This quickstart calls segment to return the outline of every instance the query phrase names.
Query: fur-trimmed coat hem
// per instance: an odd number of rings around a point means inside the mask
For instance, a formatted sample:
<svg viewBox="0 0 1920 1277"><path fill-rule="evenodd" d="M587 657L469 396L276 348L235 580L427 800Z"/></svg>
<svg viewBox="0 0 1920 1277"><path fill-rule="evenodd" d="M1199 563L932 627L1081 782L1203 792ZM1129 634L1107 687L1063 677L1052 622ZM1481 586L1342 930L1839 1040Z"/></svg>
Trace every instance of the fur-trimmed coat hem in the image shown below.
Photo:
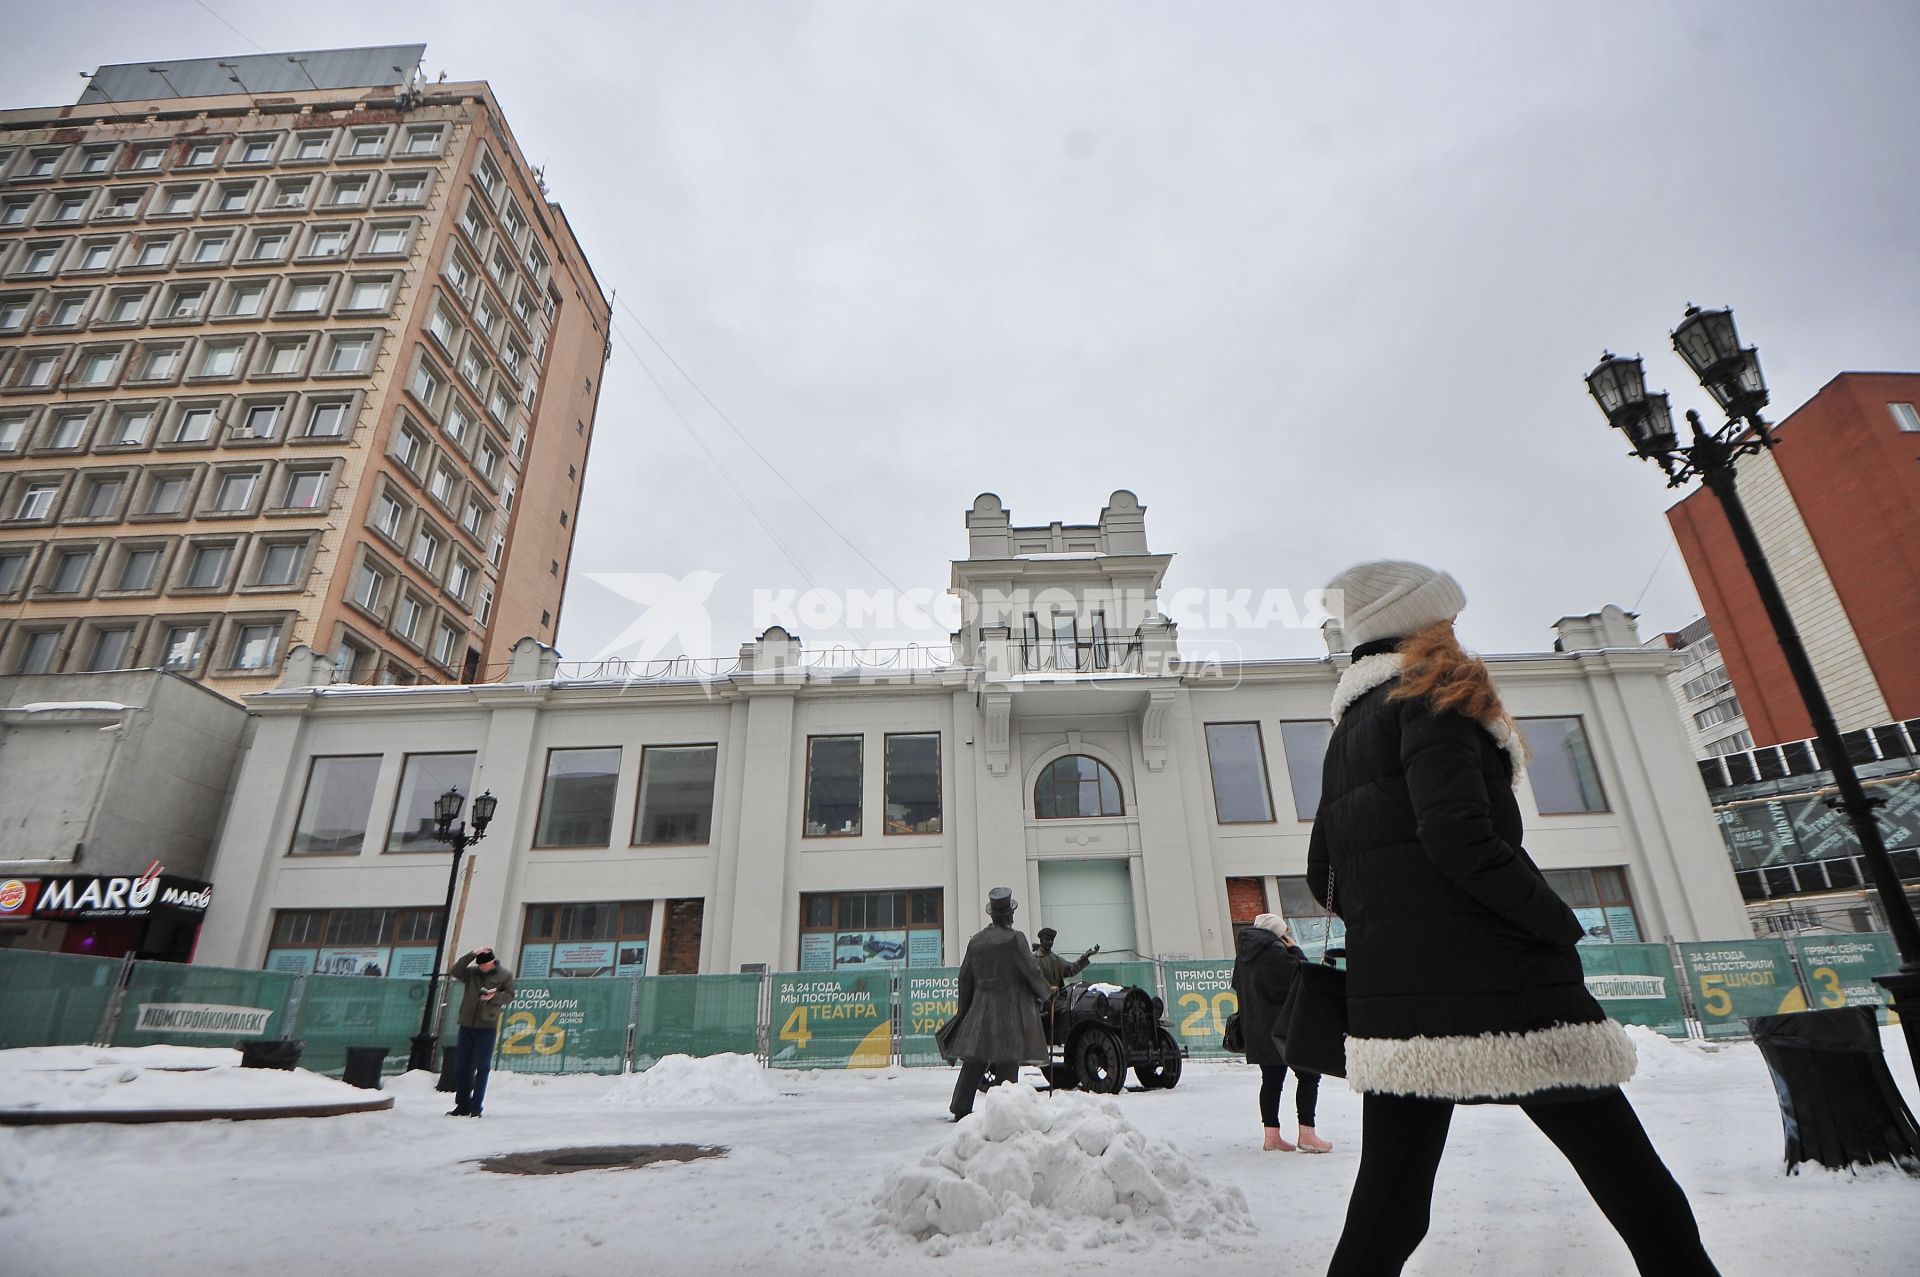
<svg viewBox="0 0 1920 1277"><path fill-rule="evenodd" d="M1346 1041L1347 1081L1352 1091L1396 1094L1451 1101L1518 1099L1543 1092L1569 1089L1600 1089L1622 1085L1632 1077L1637 1063L1636 1049L1622 1027L1610 1019L1592 1022L1563 1024L1525 1032L1401 1039L1348 1037Z"/></svg>

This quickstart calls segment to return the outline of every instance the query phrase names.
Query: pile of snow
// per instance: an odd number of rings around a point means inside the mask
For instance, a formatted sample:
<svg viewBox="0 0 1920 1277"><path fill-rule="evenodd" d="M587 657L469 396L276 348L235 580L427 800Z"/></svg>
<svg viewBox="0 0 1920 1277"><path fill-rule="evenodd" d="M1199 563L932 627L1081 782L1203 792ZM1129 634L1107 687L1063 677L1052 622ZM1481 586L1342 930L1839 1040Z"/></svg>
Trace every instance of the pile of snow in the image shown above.
<svg viewBox="0 0 1920 1277"><path fill-rule="evenodd" d="M928 1255L946 1254L956 1243L983 1245L1032 1241L1060 1251L1075 1242L1088 1247L1160 1236L1213 1240L1255 1231L1242 1190L1217 1186L1170 1144L1136 1130L1113 1101L1067 1091L1045 1096L1024 1086L998 1087L983 1097L973 1116L954 1126L954 1134L915 1163L892 1172L876 1202L879 1228L923 1242Z"/></svg>
<svg viewBox="0 0 1920 1277"><path fill-rule="evenodd" d="M357 1101L369 1098L370 1093L309 1070L242 1069L237 1049L164 1046L125 1048L69 1046L0 1050L0 1110L105 1111L272 1108Z"/></svg>
<svg viewBox="0 0 1920 1277"><path fill-rule="evenodd" d="M644 1072L622 1075L604 1098L606 1103L637 1107L717 1107L736 1104L778 1101L781 1097L765 1069L752 1055L730 1053L698 1058L679 1053L662 1057Z"/></svg>
<svg viewBox="0 0 1920 1277"><path fill-rule="evenodd" d="M1721 1048L1698 1040L1670 1038L1644 1026L1626 1025L1625 1029L1637 1052L1636 1081L1644 1081L1694 1073L1713 1068L1713 1057Z"/></svg>

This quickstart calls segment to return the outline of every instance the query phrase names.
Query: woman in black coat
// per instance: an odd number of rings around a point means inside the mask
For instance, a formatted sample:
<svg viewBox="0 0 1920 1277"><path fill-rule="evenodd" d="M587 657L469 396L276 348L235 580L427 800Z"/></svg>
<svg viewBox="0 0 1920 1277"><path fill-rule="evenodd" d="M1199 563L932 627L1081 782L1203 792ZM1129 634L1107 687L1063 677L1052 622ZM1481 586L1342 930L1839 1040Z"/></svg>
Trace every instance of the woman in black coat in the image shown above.
<svg viewBox="0 0 1920 1277"><path fill-rule="evenodd" d="M1283 919L1265 912L1237 933L1237 955L1230 982L1238 997L1239 1018L1247 1061L1260 1067L1262 1076L1259 1099L1264 1151L1295 1151L1296 1144L1284 1140L1279 1127L1278 1109L1288 1068L1283 1051L1292 981L1304 955L1293 943ZM1320 1074L1295 1069L1296 1084L1297 1149L1310 1154L1330 1152L1333 1145L1319 1136L1314 1125Z"/></svg>
<svg viewBox="0 0 1920 1277"><path fill-rule="evenodd" d="M1397 1274L1426 1232L1433 1185L1455 1103L1516 1103L1571 1162L1644 1273L1713 1274L1689 1206L1620 1089L1636 1066L1633 1044L1588 993L1576 944L1582 928L1522 847L1522 822L1515 790L1524 780L1524 747L1483 663L1461 651L1451 624L1466 599L1452 578L1414 563L1361 564L1330 583L1343 594L1353 661L1335 691L1321 802L1309 845L1308 885L1347 924L1348 1084L1363 1095L1363 1150L1347 1219L1329 1274Z"/></svg>

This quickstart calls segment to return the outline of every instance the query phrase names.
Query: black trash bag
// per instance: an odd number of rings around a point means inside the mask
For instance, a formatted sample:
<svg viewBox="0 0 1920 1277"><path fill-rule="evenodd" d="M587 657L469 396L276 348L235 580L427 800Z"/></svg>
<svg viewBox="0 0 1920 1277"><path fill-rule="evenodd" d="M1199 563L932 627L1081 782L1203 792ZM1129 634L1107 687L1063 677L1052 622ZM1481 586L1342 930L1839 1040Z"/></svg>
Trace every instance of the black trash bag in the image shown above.
<svg viewBox="0 0 1920 1277"><path fill-rule="evenodd" d="M266 1068L292 1071L297 1067L298 1061L304 1049L304 1040L278 1040L261 1039L240 1042L238 1046L242 1056L241 1068Z"/></svg>
<svg viewBox="0 0 1920 1277"><path fill-rule="evenodd" d="M1873 1008L1864 1006L1748 1018L1747 1023L1773 1077L1784 1126L1787 1173L1796 1173L1800 1162L1813 1160L1831 1169L1890 1162L1911 1174L1920 1175L1920 1130L1898 1091L1885 1061Z"/></svg>

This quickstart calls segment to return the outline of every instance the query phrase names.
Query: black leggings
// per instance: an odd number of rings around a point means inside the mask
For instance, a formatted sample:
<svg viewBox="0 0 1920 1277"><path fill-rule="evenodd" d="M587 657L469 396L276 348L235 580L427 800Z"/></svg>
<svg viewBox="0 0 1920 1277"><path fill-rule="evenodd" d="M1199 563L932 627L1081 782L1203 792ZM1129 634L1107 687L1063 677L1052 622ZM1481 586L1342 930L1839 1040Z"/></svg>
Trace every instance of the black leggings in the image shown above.
<svg viewBox="0 0 1920 1277"><path fill-rule="evenodd" d="M1262 1081L1259 1093L1259 1106L1263 1127L1275 1127L1279 1126L1278 1109L1288 1069L1286 1065L1260 1064ZM1321 1074L1294 1070L1297 1081L1295 1105L1298 1124L1304 1127L1314 1127L1317 1096Z"/></svg>
<svg viewBox="0 0 1920 1277"><path fill-rule="evenodd" d="M1595 1201L1628 1246L1640 1273L1717 1277L1685 1195L1654 1150L1629 1102L1617 1088L1588 1101L1521 1103L1522 1110L1568 1159ZM1377 1277L1398 1273L1427 1232L1434 1182L1454 1107L1451 1102L1369 1093L1364 1096L1361 1159L1340 1242L1329 1268L1329 1277Z"/></svg>

